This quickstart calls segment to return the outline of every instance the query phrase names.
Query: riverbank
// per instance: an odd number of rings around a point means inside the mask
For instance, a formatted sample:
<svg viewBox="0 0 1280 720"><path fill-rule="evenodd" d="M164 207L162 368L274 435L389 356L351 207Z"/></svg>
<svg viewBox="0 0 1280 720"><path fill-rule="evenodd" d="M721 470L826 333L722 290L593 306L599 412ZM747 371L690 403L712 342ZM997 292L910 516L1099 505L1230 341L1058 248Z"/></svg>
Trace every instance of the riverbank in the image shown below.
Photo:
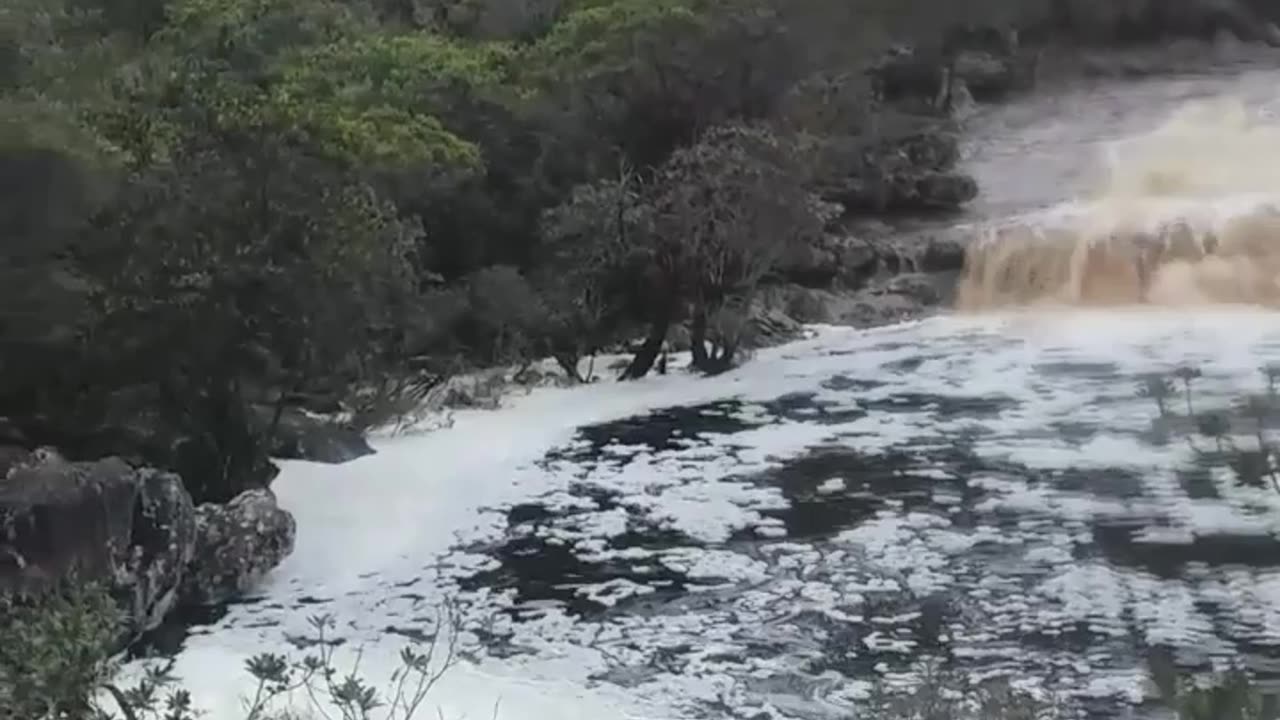
<svg viewBox="0 0 1280 720"><path fill-rule="evenodd" d="M808 719L850 709L869 687L869 676L910 684L917 661L937 643L969 672L999 672L1019 681L1050 683L1065 696L1121 711L1150 691L1128 633L1170 643L1193 668L1207 612L1178 599L1224 592L1215 575L1154 576L1146 563L1181 565L1207 546L1164 545L1173 531L1130 538L1124 527L1175 527L1212 541L1256 529L1245 506L1277 507L1273 492L1221 485L1221 496L1183 496L1173 471L1186 453L1142 439L1157 412L1135 389L1144 372L1185 361L1206 369L1196 401L1221 400L1261 383L1253 366L1275 348L1275 316L1254 311L1223 309L1199 314L1112 311L938 319L869 331L831 329L814 339L761 351L751 364L712 379L683 375L531 392L494 411L460 411L449 429L374 441L379 453L338 467L285 462L276 492L299 519L298 549L248 599L211 625L194 627L176 669L216 720L235 720L236 698L249 687L237 671L246 656L265 651L298 652L286 638L307 634L307 617L326 612L338 619L343 662L364 647L364 673L376 681L394 670L397 650L418 633L433 634L436 609L449 603L461 613L464 660L429 699L448 717L490 716L497 701L500 718L749 717L762 712ZM1254 630L1234 624L1271 603L1272 566L1229 571L1231 588L1254 588L1220 611L1226 627L1215 641L1244 643ZM931 636L921 618L934 613L946 631ZM1227 548L1207 562L1233 564L1239 557ZM1076 641L1094 649L1084 666Z"/></svg>
<svg viewBox="0 0 1280 720"><path fill-rule="evenodd" d="M181 594L187 592L175 569L199 556L205 558L204 566L211 569L195 585L215 608L233 597L258 587L258 581L293 548L295 531L287 503L276 504L275 490L250 490L250 502L221 497L215 505L236 511L230 519L218 519L209 511L198 513L199 504L193 498L176 504L182 511L170 516L162 529L182 538L180 543L170 543L170 536L150 534L152 515L133 513L140 499L142 508L152 508L167 495L149 493L160 484L148 480L154 476L127 468L107 479L94 475L99 466L92 464L67 466L55 456L39 455L24 448L25 454L11 463L31 470L33 460L38 481L48 492L48 496L30 503L30 496L22 499L26 504L23 517L36 515L31 509L47 507L50 496L69 510L65 515L72 519L99 494L92 484L80 486L87 491L73 503L65 502L65 494L59 494L67 476L80 477L85 473L114 488L125 488L111 507L130 522L104 522L112 530L110 536L66 534L75 541L55 548L63 559L87 547L96 561L102 548L109 547L118 554L100 563L131 578L143 578L129 586L146 585L142 600L130 606L143 627L164 614L162 606L173 599L175 585ZM791 338L801 329L798 321L838 322L861 327L900 322L946 307L963 263L966 229L957 230L942 222L905 232L900 225L868 225L844 227L838 233L826 233L803 249L810 251L779 271L782 276L768 279L760 293L762 311L754 314L760 325L760 345L767 345ZM1023 152L1031 145L1062 155L1053 137L1032 138L1029 144L1025 136L1013 143L987 130L987 137L997 143L1010 143L994 154L1014 158L1002 176L991 169L1000 163L987 162L976 172L982 185L987 177L995 180L987 185L990 204L982 197L974 198L974 217L981 218L982 209L1039 192L1049 202L1060 200L1065 186L1053 186L1053 165L1028 169L1036 158ZM965 173L955 172L960 153L949 149L938 154L944 162L906 163L908 183L889 183L889 192L858 193L867 190L853 182L842 190L860 202L873 195L919 202L921 186L940 188L941 198L965 197L969 184L959 179ZM455 397L440 405L480 405L500 403L508 378L495 379L483 373L473 378L463 378L444 388ZM400 503L385 520L410 525L421 520L415 520L407 498L401 495L381 496L374 493L369 503L387 502ZM378 563L390 562L376 551L366 554L365 545L376 540L347 537L357 550L354 561ZM950 179L941 186L919 182L909 173L921 168L932 182L943 172ZM160 540L157 546L173 555L157 555L133 542L140 537ZM513 336L508 333L507 316L499 314L498 331L494 336L505 341ZM1046 112L1044 95L1030 98L1028 105L1043 117ZM489 297L475 287L490 287L478 284L465 286L470 299ZM349 471L370 467L369 461L359 460L353 465L342 465ZM196 513L195 534L205 540L192 543L192 513ZM229 557L221 549L227 549L236 560L220 568L217 563ZM412 538L402 535L392 543L409 547ZM465 446L476 453L493 452L474 443ZM270 519L271 533L260 533L263 518ZM518 354L533 354L530 349L513 342ZM374 512L373 504L356 503L358 510ZM1057 97L1058 104L1071 102L1069 92ZM981 119L993 109L980 109L973 117ZM407 472L407 465L387 468L392 471ZM1100 113L1105 116L1114 108L1099 106ZM531 297L517 294L515 306L523 307L521 298ZM685 358L676 358L676 368L685 366ZM1066 164L1078 170L1080 164L1073 159ZM1127 94L1129 88L1118 88L1115 95ZM1024 185L1015 192L1008 191L1012 184ZM684 377L677 384L695 381L694 377ZM458 435L447 431L444 436L456 440ZM336 493L336 484L321 485ZM40 544L23 538L24 545ZM142 570L134 564L142 557ZM1030 206L1023 204L1018 209L1025 212ZM57 560L51 564L59 568L63 561ZM1123 102L1141 104L1137 98ZM173 478L169 478L165 487L173 486ZM248 528L248 533L239 533L237 528ZM22 478L31 478L33 474L27 471ZM162 433L151 438L169 438ZM299 457L310 454L305 451L298 451ZM1074 148L1084 154L1085 146ZM515 375L502 371L494 375ZM6 479L12 480L6 465ZM721 387L712 383L707 390ZM1017 107L1013 107L1012 116L1017 116ZM1094 142L1102 135L1095 132ZM485 442L492 445L492 435Z"/></svg>

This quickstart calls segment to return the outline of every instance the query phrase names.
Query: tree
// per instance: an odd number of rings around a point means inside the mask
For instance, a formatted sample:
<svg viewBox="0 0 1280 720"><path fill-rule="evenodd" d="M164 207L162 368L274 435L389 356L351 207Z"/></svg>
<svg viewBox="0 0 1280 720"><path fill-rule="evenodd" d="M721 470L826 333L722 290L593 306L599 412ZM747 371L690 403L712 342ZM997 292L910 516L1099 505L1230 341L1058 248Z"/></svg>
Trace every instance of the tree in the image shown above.
<svg viewBox="0 0 1280 720"><path fill-rule="evenodd" d="M729 125L712 129L697 145L676 151L651 180L652 194L648 201L651 229L645 254L665 288L675 288L673 295L688 303L694 367L711 374L730 368L744 339L745 324L722 321L718 338L711 335L712 319L731 320L723 314L735 305L742 311L750 307L758 284L791 245L819 238L830 216L826 208L805 190L806 178L796 145L759 126ZM650 359L643 353L629 374L635 376Z"/></svg>
<svg viewBox="0 0 1280 720"><path fill-rule="evenodd" d="M772 0L733 2L726 0L615 0L578 3L530 52L531 82L550 91L577 122L586 160L596 164L587 171L607 173L617 151L638 169L655 166L677 147L692 143L707 128L735 119L751 120L768 117L791 85L805 74L806 54L813 49L801 47L802 39L790 36L788 5Z"/></svg>
<svg viewBox="0 0 1280 720"><path fill-rule="evenodd" d="M172 8L172 24L155 35L166 47L152 85L141 85L133 102L109 118L110 133L129 158L130 175L118 201L94 219L94 238L79 255L79 270L93 286L96 312L90 324L93 357L114 359L93 375L104 389L159 381L155 403L183 443L153 449L166 464L180 471L198 500L223 500L271 478L267 455L285 398L310 389L344 393L401 339L417 305L412 256L419 232L376 193L369 168L431 167L431 181L446 182L474 171L479 159L473 146L444 129L438 119L408 109L394 53L405 45L396 39L357 39L364 22L339 6L238 0L190 0ZM255 406L265 403L275 410L264 424ZM300 44L276 47L281 36Z"/></svg>
<svg viewBox="0 0 1280 720"><path fill-rule="evenodd" d="M110 100L104 92L106 69L120 55L118 46L87 31L85 18L72 13L59 0L17 0L0 8L0 412L7 414L32 413L47 409L50 397L75 392L74 361L79 350L76 328L84 308L84 290L67 260L88 218L110 200L115 180L115 152L86 116Z"/></svg>
<svg viewBox="0 0 1280 720"><path fill-rule="evenodd" d="M635 259L642 231L641 185L638 176L622 163L616 178L576 187L566 202L545 212L541 229L550 259L540 276L539 286L548 304L548 344L552 355L567 374L580 380L578 369L580 358L595 354L617 339L636 317L643 317L648 305L644 286L644 270Z"/></svg>

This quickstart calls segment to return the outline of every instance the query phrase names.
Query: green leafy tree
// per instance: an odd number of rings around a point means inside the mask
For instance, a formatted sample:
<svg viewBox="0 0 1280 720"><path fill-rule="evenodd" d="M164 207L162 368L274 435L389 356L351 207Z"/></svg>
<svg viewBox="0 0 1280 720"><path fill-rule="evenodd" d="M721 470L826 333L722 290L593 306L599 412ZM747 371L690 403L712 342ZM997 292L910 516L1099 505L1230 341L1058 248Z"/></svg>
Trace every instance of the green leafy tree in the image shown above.
<svg viewBox="0 0 1280 720"><path fill-rule="evenodd" d="M806 191L804 165L796 145L760 127L733 125L712 129L696 145L676 151L654 175L647 204L649 230L642 251L664 291L688 303L694 367L712 374L730 368L745 339L746 323L725 313L742 314L750 309L758 285L790 246L819 238L829 217L823 205ZM642 353L629 373L638 374L646 362L647 353Z"/></svg>
<svg viewBox="0 0 1280 720"><path fill-rule="evenodd" d="M158 396L149 399L180 432L181 446L154 449L165 463L180 470L198 499L224 499L271 478L266 456L283 403L290 394L321 387L341 393L372 367L398 342L418 305L412 257L419 231L378 194L374 184L377 168L430 167L439 183L472 172L479 160L473 146L444 129L437 118L408 109L394 40L359 38L368 22L339 4L264 3L257 0L196 0L171 6L171 23L156 34L158 73L108 119L111 136L129 159L130 174L115 203L94 219L94 237L79 256L79 270L93 288L95 314L90 325L94 358L115 357L111 367L95 369L102 388L135 385L157 377ZM264 426L254 407L264 404L275 409Z"/></svg>

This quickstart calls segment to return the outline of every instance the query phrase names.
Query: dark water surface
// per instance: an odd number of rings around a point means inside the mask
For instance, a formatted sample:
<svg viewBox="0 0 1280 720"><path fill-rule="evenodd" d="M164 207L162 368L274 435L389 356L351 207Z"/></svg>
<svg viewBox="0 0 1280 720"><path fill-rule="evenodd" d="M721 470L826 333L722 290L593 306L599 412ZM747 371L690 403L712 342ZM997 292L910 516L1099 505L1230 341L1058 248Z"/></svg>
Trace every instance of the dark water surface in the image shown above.
<svg viewBox="0 0 1280 720"><path fill-rule="evenodd" d="M849 703L863 682L911 672L927 659L979 676L1030 677L1071 696L1093 717L1119 717L1133 712L1135 698L1115 688L1138 684L1149 652L1167 648L1187 671L1209 670L1214 663L1240 663L1269 676L1280 660L1280 615L1272 604L1280 587L1275 491L1246 486L1232 469L1233 453L1214 454L1206 438L1152 430L1169 423L1140 392L1145 375L1130 363L1090 361L1054 351L1021 371L1006 390L991 392L991 382L933 376L937 392L909 388L920 380L887 381L888 372L844 372L814 378L814 391L674 408L582 428L577 441L546 455L543 466L573 475L563 492L508 508L503 535L465 549L494 559L494 567L461 579L463 591L506 591L509 632L489 637L493 653L509 654L551 614L572 616L577 627L618 628L618 638L659 630L663 618L681 618L662 643L632 643L633 657L599 676L611 682L643 683L700 669L769 680L741 693L737 712L777 712L777 692L804 698L788 705L795 717L820 717ZM750 511L717 536L694 532L665 516L662 499L692 485L715 486ZM817 441L789 447L755 470L741 453L797 426L807 427ZM1223 389L1261 382L1244 371L1207 376L1197 403L1221 403ZM891 367L913 366L916 373L948 358L897 349ZM679 478L651 477L648 484L618 480L632 472L662 474L674 468L695 469ZM687 557L712 552L718 561L689 571ZM613 534L592 534L602 514L616 516ZM698 636L711 632L724 645L710 656ZM1045 415L1045 407L1067 399L1062 411ZM1247 435L1248 418L1235 416L1234 423Z"/></svg>

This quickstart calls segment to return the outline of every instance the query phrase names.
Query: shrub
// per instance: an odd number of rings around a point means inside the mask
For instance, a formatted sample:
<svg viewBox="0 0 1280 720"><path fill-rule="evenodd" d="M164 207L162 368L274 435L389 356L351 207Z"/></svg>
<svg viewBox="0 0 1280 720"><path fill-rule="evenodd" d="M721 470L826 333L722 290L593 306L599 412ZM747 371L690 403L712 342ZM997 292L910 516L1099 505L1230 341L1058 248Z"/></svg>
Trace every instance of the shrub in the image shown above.
<svg viewBox="0 0 1280 720"><path fill-rule="evenodd" d="M134 685L123 688L114 683L120 667L111 655L118 642L118 611L108 592L99 585L67 585L39 597L21 598L0 595L0 720L194 720L199 714L189 693L179 687L171 673L172 663L150 665ZM316 716L330 719L334 710L342 720L410 720L420 714L432 689L457 661L458 617L448 603L439 611L432 631L419 633L400 652L400 664L382 691L360 674L360 652L348 661L338 656L332 616L318 616L311 619L313 634L298 643L312 650L298 659L276 654L262 654L249 659L244 666L254 681L253 692L244 699L244 720L278 720ZM298 695L303 699L301 716L295 706Z"/></svg>

